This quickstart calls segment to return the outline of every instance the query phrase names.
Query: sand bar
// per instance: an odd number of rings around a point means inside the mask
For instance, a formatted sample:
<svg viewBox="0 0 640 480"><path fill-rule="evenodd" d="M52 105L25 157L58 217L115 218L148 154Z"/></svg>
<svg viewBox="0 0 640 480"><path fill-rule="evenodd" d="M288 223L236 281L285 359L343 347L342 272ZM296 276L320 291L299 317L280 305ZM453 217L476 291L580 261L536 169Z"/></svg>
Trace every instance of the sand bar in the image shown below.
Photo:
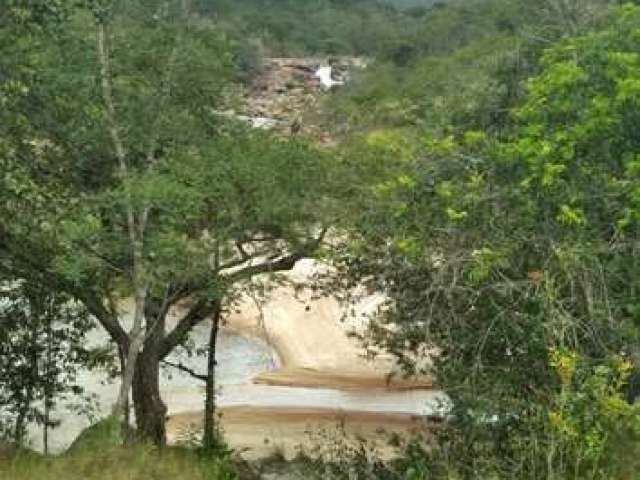
<svg viewBox="0 0 640 480"><path fill-rule="evenodd" d="M295 289L291 286L284 285L275 288L265 303L258 304L253 298L247 298L226 318L226 328L235 333L260 338L272 346L280 358L281 368L258 375L253 379L256 383L272 385L346 389L360 388L393 389L432 388L432 380L427 376L405 379L395 361L389 354L379 354L374 359L368 358L366 350L349 333L361 331L366 327L368 317L380 304L381 298L373 296L362 301L351 314L345 316L345 307L334 298L328 297L317 298L310 289ZM309 282L312 275L319 268L317 263L310 260L303 260L286 276L294 282Z"/></svg>

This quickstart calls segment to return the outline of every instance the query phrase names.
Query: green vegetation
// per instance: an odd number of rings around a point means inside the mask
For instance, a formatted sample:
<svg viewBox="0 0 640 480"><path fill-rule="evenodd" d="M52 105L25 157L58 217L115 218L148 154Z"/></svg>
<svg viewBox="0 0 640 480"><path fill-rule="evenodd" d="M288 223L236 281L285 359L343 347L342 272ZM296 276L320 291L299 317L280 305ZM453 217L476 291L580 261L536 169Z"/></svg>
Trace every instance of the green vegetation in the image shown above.
<svg viewBox="0 0 640 480"><path fill-rule="evenodd" d="M85 347L85 335L92 325L85 310L69 305L69 298L26 285L14 285L10 287L5 285L0 294L0 382L2 386L0 393L0 436L13 438L18 445L24 444L28 424L34 422L42 426L44 452L48 451L48 430L58 424L60 420L53 417L50 412L67 393L81 394L83 390L77 379L77 372L82 367L90 367L100 362L100 351L92 351ZM76 410L81 410L83 406L76 406Z"/></svg>
<svg viewBox="0 0 640 480"><path fill-rule="evenodd" d="M162 480L232 480L236 478L232 465L216 458L207 458L187 449L179 449L171 448L161 453L151 447L137 446L131 448L113 447L91 452L84 451L58 457L46 458L31 454L19 454L10 461L0 460L0 480L58 479L79 480L145 480L149 479Z"/></svg>
<svg viewBox="0 0 640 480"><path fill-rule="evenodd" d="M309 1L287 0L246 0L239 2L228 0L214 2L200 0L194 3L197 12L237 41L262 50L272 56L334 55L391 56L396 50L405 48L412 49L422 33L422 19L434 2L427 0L419 0L412 3L415 8L405 9L396 7L410 6L412 2L378 2L374 0L331 0ZM245 46L238 49L247 56L251 50Z"/></svg>
<svg viewBox="0 0 640 480"><path fill-rule="evenodd" d="M19 450L6 457L0 450L0 480L58 479L81 480L97 480L101 479L120 480L236 480L239 476L226 451L216 455L208 454L196 447L173 447L160 450L156 447L146 444L132 444L123 446L119 423L113 417L100 422L85 430L74 442L66 453L56 456L43 456L27 450Z"/></svg>
<svg viewBox="0 0 640 480"><path fill-rule="evenodd" d="M420 467L427 478L633 478L640 438L639 406L626 403L638 394L632 380L639 366L637 300L637 256L638 234L635 166L637 107L633 89L640 78L636 69L640 10L629 5L596 13L575 28L583 33L540 46L523 36L503 36L499 31L456 49L444 57L425 58L399 78L400 83L419 79L425 90L384 90L391 95L401 94L410 118L398 116L399 102L392 102L394 117L374 110L361 128L370 129L353 148L397 161L396 172L371 190L376 202L361 219L359 237L354 234L342 260L355 279L390 293L389 307L363 340L397 354L411 373L416 367L414 354L425 347L440 349L434 369L439 382L453 402L450 421L438 437L439 446ZM381 95L346 92L349 108L360 108ZM528 53L524 65L512 62L523 50ZM453 91L443 72L456 72ZM497 49L499 61L487 61L491 48ZM381 82L372 81L362 88L375 90ZM505 65L510 65L511 77L505 77ZM535 23L522 31L534 31Z"/></svg>
<svg viewBox="0 0 640 480"><path fill-rule="evenodd" d="M186 344L191 329L208 317L214 317L209 354L213 359L219 320L257 276L291 269L303 257L320 256L337 267L327 286L332 293L383 292L389 300L359 339L372 350L392 353L409 374L430 373L451 399L450 412L433 434L433 445L412 444L393 462L373 461L365 451L342 449L343 458L305 463L307 478L425 479L636 479L640 465L640 205L640 6L605 0L474 0L435 4L431 2L304 1L185 2L25 2L13 0L0 15L0 277L3 286L23 283L58 307L44 316L69 327L79 323L61 307L71 303L89 311L110 335L120 360L121 394L112 419L58 458L14 453L0 463L0 478L173 478L234 479L233 466L214 425L215 361L207 374L205 450L155 449L166 445L165 406L160 395L159 363L174 349ZM234 85L258 74L261 57L265 55L362 55L372 61L346 88L327 97L320 116L340 145L323 150L306 140L251 131L213 112L234 103ZM36 395L53 397L72 387L35 383L26 390L15 375L1 375L8 439L21 445L26 422L42 415L32 404ZM43 323L34 312L2 306L3 344L19 335L21 343L0 348L2 366L19 356L34 380L41 380L35 355L23 355L25 338L40 346ZM120 421L126 420L130 390L136 415L136 443L122 450ZM168 309L182 301L190 305L173 330L166 330ZM116 304L134 298L133 328L127 329ZM56 369L72 367L60 348L50 357ZM432 366L424 367L426 351L435 352Z"/></svg>
<svg viewBox="0 0 640 480"><path fill-rule="evenodd" d="M36 76L6 82L15 94L5 112L19 127L7 125L4 138L21 159L6 158L4 226L5 276L53 285L86 307L115 342L122 367L122 388L113 414L126 418L129 391L132 387L138 435L161 445L165 443L165 407L159 392L159 364L173 350L187 341L191 328L232 305L235 296L254 276L292 268L298 259L315 253L332 215L331 159L303 141L287 141L222 122L214 112L233 76L231 48L217 30L192 24L191 13L180 3L156 10L152 22L148 22L149 7L144 3L92 5L90 9L78 8L52 32L28 32L26 49L34 56L31 64L21 57L22 69L39 72ZM193 304L170 331L165 324L169 309L188 298ZM126 331L118 305L120 299L134 299L133 325Z"/></svg>

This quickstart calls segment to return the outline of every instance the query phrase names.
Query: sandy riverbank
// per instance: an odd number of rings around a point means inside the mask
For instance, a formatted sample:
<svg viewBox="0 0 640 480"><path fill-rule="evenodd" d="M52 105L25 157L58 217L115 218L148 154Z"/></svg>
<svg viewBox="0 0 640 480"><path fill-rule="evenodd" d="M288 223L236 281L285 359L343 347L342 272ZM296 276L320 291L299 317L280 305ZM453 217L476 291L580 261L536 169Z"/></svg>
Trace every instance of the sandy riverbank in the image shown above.
<svg viewBox="0 0 640 480"><path fill-rule="evenodd" d="M268 300L258 307L253 299L247 298L227 317L226 328L235 333L261 338L276 349L282 368L261 374L254 378L255 383L271 385L347 389L407 389L432 387L432 380L427 377L405 379L391 355L380 354L373 359L366 358L366 352L355 338L349 337L349 331L363 331L367 321L367 316L375 311L382 300L378 297L371 297L358 304L353 313L345 317L345 307L333 298L318 298L308 289L296 290L291 286L280 286L271 293ZM287 276L294 282L308 281L318 267L312 260L303 260Z"/></svg>
<svg viewBox="0 0 640 480"><path fill-rule="evenodd" d="M228 332L259 339L270 345L278 356L278 368L260 373L252 378L253 388L290 387L289 394L276 400L279 406L254 404L221 407L224 434L229 445L248 459L262 458L278 453L292 459L302 448L308 454L318 455L318 445L355 445L362 437L384 457L390 457L396 451L388 442L393 434L406 437L426 432L425 416L407 413L422 411L422 402L416 402L416 394L425 401L437 392L429 391L433 385L428 377L405 379L391 355L379 355L372 359L367 357L364 349L348 332L364 330L368 317L381 303L381 298L371 297L361 302L350 315L344 315L344 307L334 298L318 298L308 289L296 289L291 285L282 285L275 288L263 303L247 296L227 317L224 328ZM179 412L174 411L167 426L170 442L176 442L198 431L202 424L202 412ZM306 259L285 275L294 283L306 282L321 267ZM331 402L320 399L332 390L339 392L331 396ZM264 395L274 400L276 391L265 391ZM333 440L326 443L327 435Z"/></svg>
<svg viewBox="0 0 640 480"><path fill-rule="evenodd" d="M429 427L421 416L402 414L380 414L376 413L306 408L285 408L230 407L221 409L221 422L226 441L247 460L269 457L276 454L282 455L287 459L292 459L301 451L312 456L336 454L336 450L358 445L358 439L367 438L367 445L383 458L390 458L397 450L389 443L394 434L405 437L425 435ZM169 442L174 443L186 439L200 431L202 423L202 413L181 413L171 417L168 422Z"/></svg>
<svg viewBox="0 0 640 480"><path fill-rule="evenodd" d="M352 371L345 369L328 369L318 370L306 367L294 367L292 368L283 368L269 372L265 372L254 377L253 383L265 385L316 388L332 388L342 390L369 390L400 391L422 389L432 389L432 382L428 379L408 379L366 372L363 376L362 372Z"/></svg>

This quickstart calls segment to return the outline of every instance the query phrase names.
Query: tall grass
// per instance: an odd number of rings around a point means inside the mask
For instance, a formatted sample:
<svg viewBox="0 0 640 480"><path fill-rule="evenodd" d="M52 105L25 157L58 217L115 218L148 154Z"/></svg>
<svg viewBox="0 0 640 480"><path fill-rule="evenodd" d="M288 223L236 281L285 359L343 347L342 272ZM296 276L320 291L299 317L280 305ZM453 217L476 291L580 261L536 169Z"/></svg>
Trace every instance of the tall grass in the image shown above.
<svg viewBox="0 0 640 480"><path fill-rule="evenodd" d="M32 453L18 453L10 458L0 459L0 480L234 480L236 477L231 464L228 460L204 455L196 451L184 448L171 448L160 451L153 447L144 445L136 445L125 447L114 446L93 450L83 449L56 457L46 457Z"/></svg>
<svg viewBox="0 0 640 480"><path fill-rule="evenodd" d="M44 456L28 450L24 450L3 455L0 451L0 480L233 480L237 479L228 451L222 447L219 451L205 452L195 443L189 447L173 447L160 450L152 445L139 443L123 446L119 421L113 418L106 418L84 430L64 454L57 456Z"/></svg>

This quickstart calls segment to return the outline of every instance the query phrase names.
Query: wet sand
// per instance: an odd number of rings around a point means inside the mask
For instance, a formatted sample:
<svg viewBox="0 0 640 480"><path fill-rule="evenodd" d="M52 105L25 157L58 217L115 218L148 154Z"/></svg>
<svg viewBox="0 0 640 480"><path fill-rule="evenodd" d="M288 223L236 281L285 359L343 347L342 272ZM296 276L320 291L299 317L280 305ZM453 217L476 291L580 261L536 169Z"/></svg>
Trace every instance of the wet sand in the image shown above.
<svg viewBox="0 0 640 480"><path fill-rule="evenodd" d="M284 368L273 371L262 373L253 378L253 383L265 385L315 388L332 388L342 390L363 390L404 391L422 389L431 390L434 384L428 379L406 379L401 377L383 376L379 374L369 374L365 376L358 372L350 372L345 369L332 369L318 370L310 368Z"/></svg>
<svg viewBox="0 0 640 480"><path fill-rule="evenodd" d="M237 449L250 449L247 455L258 456L273 453L273 446L282 443L287 451L292 452L295 444L309 441L306 429L309 418L316 428L333 430L347 419L348 431L377 440L380 430L390 426L406 432L413 415L430 415L438 409L439 392L430 389L429 378L404 380L391 357L382 354L370 362L356 340L347 336L350 330L362 331L366 325L366 314L375 310L380 302L378 298L368 298L342 323L343 307L332 298L315 299L308 290L295 290L290 286L280 286L274 290L260 310L249 297L228 318L217 349L219 394L218 403L228 415L224 422L231 446ZM164 368L161 379L162 396L173 419L188 418L198 421L204 400L203 384L180 371ZM77 379L97 401L96 416L107 415L118 391L118 382L108 382L106 372L82 370ZM85 416L70 413L61 407L55 414L63 420L61 427L51 431L49 442L52 451L62 452L92 420ZM176 363L182 363L199 372L206 372L206 357L194 356L178 349L169 358ZM288 276L295 281L306 281L318 265L304 260ZM207 346L209 333L209 322L204 322L195 328L190 337L196 348ZM97 346L108 343L108 335L98 327L87 338L88 345ZM34 448L41 448L42 434L35 423L29 431ZM184 423L173 420L168 425L169 437L175 440ZM168 328L184 313L185 304L170 311ZM128 321L132 309L130 301L123 301L121 306L124 323Z"/></svg>

